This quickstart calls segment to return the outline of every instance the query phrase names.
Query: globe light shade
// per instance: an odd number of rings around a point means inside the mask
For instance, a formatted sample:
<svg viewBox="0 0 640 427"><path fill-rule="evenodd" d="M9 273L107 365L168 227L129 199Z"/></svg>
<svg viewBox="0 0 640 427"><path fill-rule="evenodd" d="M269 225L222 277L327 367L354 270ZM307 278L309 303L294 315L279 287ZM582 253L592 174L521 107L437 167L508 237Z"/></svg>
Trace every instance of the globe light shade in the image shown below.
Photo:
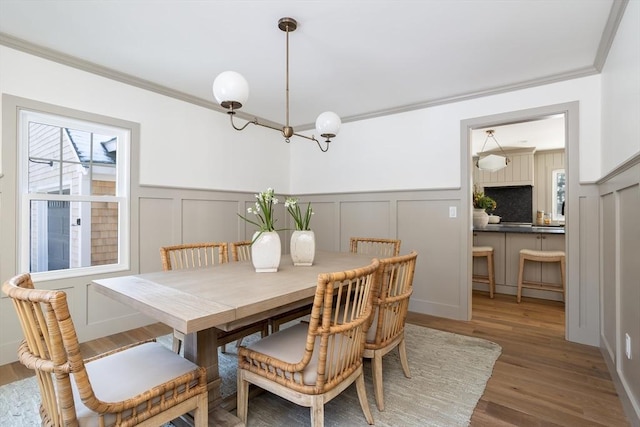
<svg viewBox="0 0 640 427"><path fill-rule="evenodd" d="M338 133L341 123L341 119L336 113L329 111L320 114L316 121L316 129L321 136L328 139L335 137Z"/></svg>
<svg viewBox="0 0 640 427"><path fill-rule="evenodd" d="M213 82L213 94L217 102L223 107L228 109L230 108L237 109L247 102L249 94L249 86L247 81L240 73L233 71L225 71L218 75Z"/></svg>
<svg viewBox="0 0 640 427"><path fill-rule="evenodd" d="M507 157L491 154L484 157L480 158L477 163L477 167L481 170L485 170L487 171L494 172L506 167L507 165Z"/></svg>

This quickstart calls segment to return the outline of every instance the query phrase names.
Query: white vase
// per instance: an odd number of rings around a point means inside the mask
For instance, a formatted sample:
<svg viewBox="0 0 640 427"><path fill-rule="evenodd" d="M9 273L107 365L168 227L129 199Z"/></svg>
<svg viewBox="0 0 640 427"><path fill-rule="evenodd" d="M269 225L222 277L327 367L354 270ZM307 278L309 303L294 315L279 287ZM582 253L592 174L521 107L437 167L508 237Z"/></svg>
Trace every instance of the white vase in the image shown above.
<svg viewBox="0 0 640 427"><path fill-rule="evenodd" d="M294 266L312 266L315 255L315 235L313 231L309 230L304 231L300 230L296 230L292 234L290 242L290 248L291 256Z"/></svg>
<svg viewBox="0 0 640 427"><path fill-rule="evenodd" d="M251 252L252 262L256 272L277 272L281 257L281 243L279 234L274 231L272 232L256 232L253 237L251 248Z"/></svg>
<svg viewBox="0 0 640 427"><path fill-rule="evenodd" d="M484 209L475 209L474 207L473 214L473 227L476 228L483 228L487 225L489 220L489 216Z"/></svg>

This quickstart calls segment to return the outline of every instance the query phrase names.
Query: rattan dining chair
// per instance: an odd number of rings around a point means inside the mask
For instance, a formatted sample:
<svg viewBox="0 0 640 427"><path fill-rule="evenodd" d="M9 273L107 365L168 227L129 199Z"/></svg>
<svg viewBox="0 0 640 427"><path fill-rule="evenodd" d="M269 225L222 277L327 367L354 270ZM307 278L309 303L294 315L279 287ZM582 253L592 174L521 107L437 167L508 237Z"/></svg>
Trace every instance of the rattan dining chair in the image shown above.
<svg viewBox="0 0 640 427"><path fill-rule="evenodd" d="M407 255L381 259L377 277L378 293L373 299L373 307L372 322L367 332L363 357L371 359L373 381L376 404L380 411L384 411L384 401L382 367L382 357L397 347L403 372L407 379L411 377L406 350L405 337L405 324L408 311L409 300L413 290L412 285L418 252L413 251Z"/></svg>
<svg viewBox="0 0 640 427"><path fill-rule="evenodd" d="M373 418L368 404L363 373L363 354L366 329L372 309L372 300L375 290L379 262L375 258L370 265L349 271L319 274L310 322L303 322L275 333L248 346L239 348L238 357L237 415L246 425L248 414L248 392L250 383L299 405L310 408L311 425L317 427L324 426L324 404L337 396L350 385L355 382L360 405L368 423L373 425ZM335 308L342 305L349 309L341 311ZM334 305L334 295L338 299Z"/></svg>
<svg viewBox="0 0 640 427"><path fill-rule="evenodd" d="M225 242L204 242L198 243L184 244L162 247L160 249L163 270L167 271L172 270L202 268L228 263L228 244ZM244 325L230 331L218 330L217 336L218 344L225 351L226 344L240 339L253 333L260 332L263 337L268 334L268 320L263 320ZM184 339L184 335L181 331L174 330L173 337L173 349L176 353L180 352L181 346Z"/></svg>
<svg viewBox="0 0 640 427"><path fill-rule="evenodd" d="M226 242L207 242L203 243L182 244L162 247L160 249L162 265L165 271L171 270L188 269L207 267L228 262L228 251Z"/></svg>
<svg viewBox="0 0 640 427"><path fill-rule="evenodd" d="M355 237L350 237L350 252L355 253L367 254L373 257L383 258L395 256L398 256L400 252L401 240L381 238Z"/></svg>
<svg viewBox="0 0 640 427"><path fill-rule="evenodd" d="M35 372L41 396L40 414L43 426L159 426L193 410L195 427L206 427L208 423L208 398L206 378L206 370L179 356L153 340L127 346L87 359L83 359L64 291L35 289L30 275L26 273L6 281L1 289L12 299L20 321L25 338L19 346L18 356L21 363Z"/></svg>
<svg viewBox="0 0 640 427"><path fill-rule="evenodd" d="M248 240L241 241L235 242L230 243L230 248L232 257L232 261L238 262L241 261L251 261L251 242L252 241Z"/></svg>

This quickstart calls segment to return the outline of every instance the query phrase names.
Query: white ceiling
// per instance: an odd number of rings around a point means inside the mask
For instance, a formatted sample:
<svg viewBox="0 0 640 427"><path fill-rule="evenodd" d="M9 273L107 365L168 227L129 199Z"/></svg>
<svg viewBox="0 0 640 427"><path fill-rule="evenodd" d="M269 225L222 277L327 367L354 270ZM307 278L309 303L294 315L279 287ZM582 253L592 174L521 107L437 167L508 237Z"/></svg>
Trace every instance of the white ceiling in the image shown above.
<svg viewBox="0 0 640 427"><path fill-rule="evenodd" d="M0 43L24 49L33 45L44 48L47 55L61 53L104 68L119 74L149 82L153 88L170 90L208 106L213 103L211 84L218 73L230 69L241 72L250 83L250 95L243 112L283 124L285 104L285 34L276 27L278 19L287 15L296 19L300 27L290 35L290 71L291 123L297 130L308 129L321 111L333 110L346 121L392 113L599 72L616 21L620 0L327 0L323 1L211 0L130 0L124 1L0 0ZM540 137L526 134L513 138L538 143ZM495 131L501 145L510 145L505 132Z"/></svg>

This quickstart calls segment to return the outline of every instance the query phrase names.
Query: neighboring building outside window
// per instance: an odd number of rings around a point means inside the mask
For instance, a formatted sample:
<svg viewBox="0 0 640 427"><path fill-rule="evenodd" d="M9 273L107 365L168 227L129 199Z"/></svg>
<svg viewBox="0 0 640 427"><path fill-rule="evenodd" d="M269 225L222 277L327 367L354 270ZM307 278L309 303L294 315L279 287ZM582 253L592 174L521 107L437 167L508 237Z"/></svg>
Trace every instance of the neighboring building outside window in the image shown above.
<svg viewBox="0 0 640 427"><path fill-rule="evenodd" d="M19 192L22 200L20 212L20 269L52 278L90 274L127 268L128 228L126 224L129 208L128 204L129 172L127 168L130 142L129 130L103 124L38 112L22 110L19 116Z"/></svg>

